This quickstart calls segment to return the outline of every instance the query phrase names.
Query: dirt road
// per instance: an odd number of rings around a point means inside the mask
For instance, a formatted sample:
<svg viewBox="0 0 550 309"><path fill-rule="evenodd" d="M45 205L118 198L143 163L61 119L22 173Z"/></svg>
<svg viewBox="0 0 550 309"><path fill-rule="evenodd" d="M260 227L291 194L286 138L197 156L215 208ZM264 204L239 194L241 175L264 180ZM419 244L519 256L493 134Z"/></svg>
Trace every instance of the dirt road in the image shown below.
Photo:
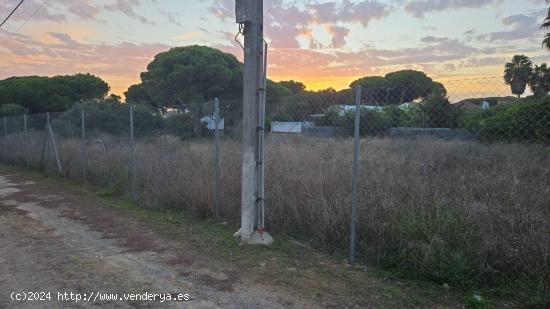
<svg viewBox="0 0 550 309"><path fill-rule="evenodd" d="M134 219L130 219L104 207L99 207L96 200L74 190L62 188L58 185L36 181L31 176L0 174L0 308L55 308L62 307L77 308L98 307L147 308L151 307L184 308L267 308L290 307L316 307L316 304L296 299L276 288L252 282L235 269L190 251L178 243L168 243ZM184 294L189 294L191 301L160 301L164 298L185 298ZM11 298L23 299L26 295L43 300L16 301ZM144 293L159 293L154 300L141 300L148 296ZM119 299L104 299L108 295ZM29 295L28 292L44 293ZM134 300L123 299L134 296Z"/></svg>

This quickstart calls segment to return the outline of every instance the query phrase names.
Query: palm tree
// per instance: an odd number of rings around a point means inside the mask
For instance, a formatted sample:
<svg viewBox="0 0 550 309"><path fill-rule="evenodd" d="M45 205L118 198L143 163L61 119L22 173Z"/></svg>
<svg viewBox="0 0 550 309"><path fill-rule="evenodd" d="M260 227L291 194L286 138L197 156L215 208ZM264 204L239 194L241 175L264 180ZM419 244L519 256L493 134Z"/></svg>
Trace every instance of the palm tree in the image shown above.
<svg viewBox="0 0 550 309"><path fill-rule="evenodd" d="M545 35L545 39L543 41L543 45L546 49L550 50L550 7L546 18L545 19L541 28L547 31ZM545 1L548 3L550 3L550 0Z"/></svg>
<svg viewBox="0 0 550 309"><path fill-rule="evenodd" d="M533 69L531 60L527 56L523 55L515 55L511 61L505 65L504 78L506 84L510 85L512 93L516 95L520 98L525 91L527 85L531 78Z"/></svg>
<svg viewBox="0 0 550 309"><path fill-rule="evenodd" d="M550 90L550 68L548 68L547 64L543 62L540 66L536 65L532 73L529 83L529 85L534 95L538 97L543 97L547 95Z"/></svg>

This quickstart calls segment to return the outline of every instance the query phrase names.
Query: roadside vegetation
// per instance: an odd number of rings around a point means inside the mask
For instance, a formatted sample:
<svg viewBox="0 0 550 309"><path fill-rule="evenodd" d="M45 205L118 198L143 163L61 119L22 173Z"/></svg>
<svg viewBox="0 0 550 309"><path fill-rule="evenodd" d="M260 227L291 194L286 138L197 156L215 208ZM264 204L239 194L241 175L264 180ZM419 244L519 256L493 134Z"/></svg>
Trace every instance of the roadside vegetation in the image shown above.
<svg viewBox="0 0 550 309"><path fill-rule="evenodd" d="M550 280L549 247L550 215L548 205L550 198L550 151L545 146L513 144L482 145L476 142L468 142L421 139L414 140L373 138L362 142L364 158L361 163L360 200L360 252L362 260L412 277L466 290L476 287L485 287L505 298L543 301L547 299ZM298 138L268 140L267 199L267 228L277 235L289 235L301 239L306 244L340 254L347 248L350 196L350 179L352 142L348 140L322 140ZM199 218L211 218L213 206L213 144L202 141L182 142L175 138L141 139L136 146L137 186L135 200L144 207L162 209L180 209ZM105 136L101 143L87 146L87 181L102 188L110 195L124 195L128 189L128 146ZM222 143L222 218L236 229L240 212L240 143L228 140ZM81 179L80 140L67 138L58 140L66 177ZM15 137L8 157L4 151L3 162L40 167L39 157L26 155L40 152L41 142L36 138L29 149L24 149Z"/></svg>
<svg viewBox="0 0 550 309"><path fill-rule="evenodd" d="M113 194L98 187L48 173L0 164L0 172L4 175L14 175L18 178L34 182L37 190L65 197L78 198L72 207L63 212L64 216L83 222L93 230L101 232L107 229L110 238L116 239L132 250L157 250L148 238L141 244L139 236L131 234L141 231L172 247L184 252L177 258L168 261L169 265L184 265L183 276L194 269L204 270L204 266L189 267L189 265L209 263L208 268L220 270L216 265L222 265L228 278L223 280L213 280L207 276L206 284L218 289L231 291L234 285L250 282L257 288L281 290L288 295L288 306L297 306L290 301L303 299L308 303L313 302L329 308L461 308L481 296L481 301L474 301L472 308L480 308L480 304L506 304L507 302L490 300L488 291L476 289L465 291L452 287L411 279L370 265L366 273L362 264L352 268L343 257L314 248L301 239L279 234L273 246L241 246L233 236L236 226L212 219L201 219L180 208L158 208L144 207L122 195ZM131 225L130 227L120 226L113 230L112 223L121 221Z"/></svg>

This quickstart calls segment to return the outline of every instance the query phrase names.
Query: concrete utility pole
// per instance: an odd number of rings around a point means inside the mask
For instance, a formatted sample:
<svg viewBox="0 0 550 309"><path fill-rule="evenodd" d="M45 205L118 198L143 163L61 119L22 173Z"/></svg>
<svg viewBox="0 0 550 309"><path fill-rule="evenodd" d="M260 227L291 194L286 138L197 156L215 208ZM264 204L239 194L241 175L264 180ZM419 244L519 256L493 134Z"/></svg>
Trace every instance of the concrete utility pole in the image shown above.
<svg viewBox="0 0 550 309"><path fill-rule="evenodd" d="M243 147L241 228L236 234L244 244L271 244L274 240L264 231L263 220L263 177L263 149L262 141L264 127L262 122L263 116L259 114L263 111L262 104L265 97L264 80L265 76L264 65L263 13L263 0L236 0L236 21L242 28L244 25L244 76L243 109Z"/></svg>

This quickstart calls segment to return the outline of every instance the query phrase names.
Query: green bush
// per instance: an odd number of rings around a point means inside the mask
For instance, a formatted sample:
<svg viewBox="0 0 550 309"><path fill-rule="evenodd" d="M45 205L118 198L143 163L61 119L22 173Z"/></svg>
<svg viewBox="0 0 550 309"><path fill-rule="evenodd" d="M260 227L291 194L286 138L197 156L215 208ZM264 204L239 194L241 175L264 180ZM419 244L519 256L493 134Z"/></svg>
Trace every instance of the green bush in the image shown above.
<svg viewBox="0 0 550 309"><path fill-rule="evenodd" d="M542 99L532 98L524 99L515 104L497 107L481 112L467 114L461 121L463 125L477 133L480 139L491 142L496 141L540 143L550 144L550 97Z"/></svg>
<svg viewBox="0 0 550 309"><path fill-rule="evenodd" d="M297 121L302 121L313 115L325 112L334 106L350 104L354 102L354 97L352 92L348 90L337 91L329 88L321 91L313 92L304 91L294 96L285 97L275 101L271 100L267 102L266 111L266 117L275 121L288 121L292 122Z"/></svg>
<svg viewBox="0 0 550 309"><path fill-rule="evenodd" d="M458 125L458 111L454 109L446 97L437 96L426 99L419 103L413 104L409 107L385 106L381 111L361 109L361 121L360 132L362 136L378 136L387 134L388 130L393 127L413 127L436 128L456 128ZM331 106L327 111L324 116L315 120L315 124L319 126L331 126L345 128L350 135L353 134L355 115L355 111L350 111L346 112L341 108L337 106Z"/></svg>
<svg viewBox="0 0 550 309"><path fill-rule="evenodd" d="M0 107L0 117L6 117L17 116L22 115L28 113L28 109L20 105L16 104L1 104Z"/></svg>
<svg viewBox="0 0 550 309"><path fill-rule="evenodd" d="M457 128L457 111L453 108L448 99L448 98L440 96L436 96L422 101L418 106L415 111L417 113L416 118L416 125L420 124L421 127L428 128Z"/></svg>
<svg viewBox="0 0 550 309"><path fill-rule="evenodd" d="M80 134L81 122L81 111L85 110L86 129L88 136L91 133L100 133L118 136L129 136L130 128L129 130L130 119L129 106L115 102L93 100L77 104L67 111L63 113L58 117L53 117L52 125L57 133L66 136L74 136ZM137 137L146 137L163 129L163 119L159 115L155 115L150 109L142 106L136 106L133 113L134 129L134 135Z"/></svg>
<svg viewBox="0 0 550 309"><path fill-rule="evenodd" d="M361 136L376 136L385 135L388 129L392 127L393 123L393 119L387 114L383 112L363 109L360 114L360 132ZM328 111L324 116L315 120L315 124L318 126L323 126L340 127L345 129L347 135L351 136L354 134L355 120L355 112L351 111L343 113L339 109L333 108Z"/></svg>
<svg viewBox="0 0 550 309"><path fill-rule="evenodd" d="M177 136L183 139L189 139L195 137L195 125L194 123L195 119L192 115L188 114L178 114L164 119L163 124L164 122L163 130L164 134ZM203 125L202 132L207 131Z"/></svg>
<svg viewBox="0 0 550 309"><path fill-rule="evenodd" d="M416 107L406 109L395 106L386 106L382 112L386 117L388 117L391 123L391 127L414 127L418 126L418 117L415 117L416 113Z"/></svg>

